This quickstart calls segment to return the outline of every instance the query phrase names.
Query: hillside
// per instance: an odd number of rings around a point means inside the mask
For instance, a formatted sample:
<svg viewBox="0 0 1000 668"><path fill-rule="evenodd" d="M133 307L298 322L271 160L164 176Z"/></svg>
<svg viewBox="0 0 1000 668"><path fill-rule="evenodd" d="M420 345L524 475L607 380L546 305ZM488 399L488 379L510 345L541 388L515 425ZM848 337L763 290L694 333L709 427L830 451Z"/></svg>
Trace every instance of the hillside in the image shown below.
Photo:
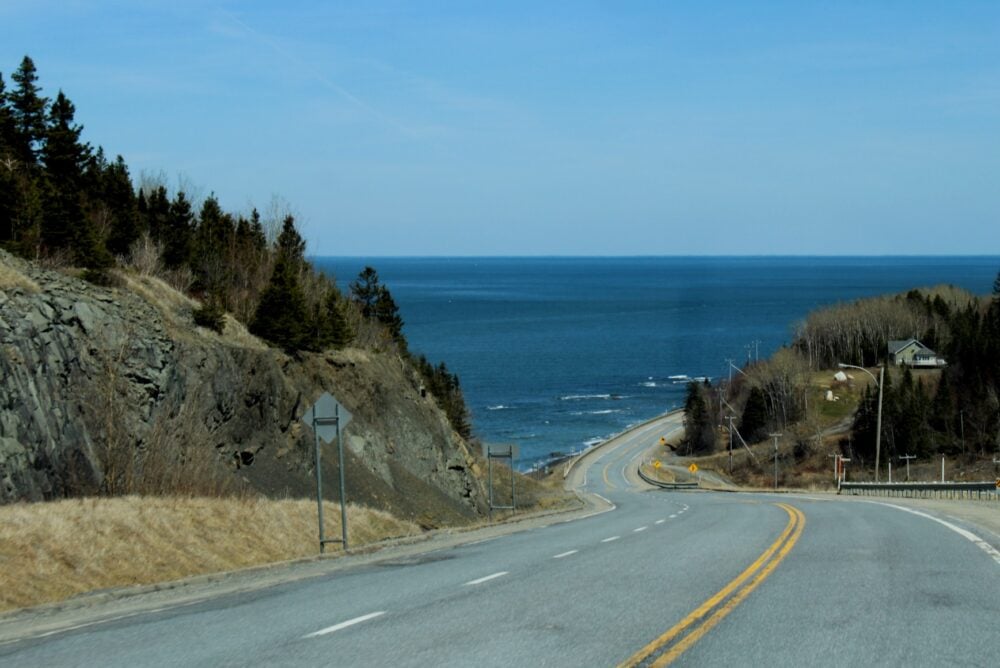
<svg viewBox="0 0 1000 668"><path fill-rule="evenodd" d="M49 270L0 250L0 423L0 502L31 501L88 494L228 493L253 490L274 497L308 497L314 493L313 437L299 419L321 392L329 391L355 416L345 431L348 500L431 526L472 521L485 511L477 461L467 442L456 433L431 394L420 393L424 382L416 369L392 346L287 354L264 344L228 315L223 335L192 325L196 302L156 278L114 269L115 287L100 287L59 271ZM325 446L324 471L327 480L337 480L336 448ZM326 486L327 498L336 499L336 485Z"/></svg>

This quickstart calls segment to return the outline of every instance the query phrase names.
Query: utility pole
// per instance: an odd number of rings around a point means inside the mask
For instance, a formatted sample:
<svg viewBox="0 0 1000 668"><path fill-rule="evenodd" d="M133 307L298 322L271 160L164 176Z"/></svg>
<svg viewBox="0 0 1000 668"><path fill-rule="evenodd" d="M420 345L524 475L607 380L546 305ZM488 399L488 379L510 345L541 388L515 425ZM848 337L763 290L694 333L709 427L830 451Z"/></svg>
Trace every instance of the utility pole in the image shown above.
<svg viewBox="0 0 1000 668"><path fill-rule="evenodd" d="M778 438L783 435L779 433L773 433L768 435L774 438L774 489L777 490L778 476Z"/></svg>
<svg viewBox="0 0 1000 668"><path fill-rule="evenodd" d="M835 485L839 480L839 459L841 455L838 453L828 454L828 457L833 458L834 472L834 479Z"/></svg>
<svg viewBox="0 0 1000 668"><path fill-rule="evenodd" d="M728 365L728 382L731 387L732 380L733 358L726 358L725 362L726 361Z"/></svg>
<svg viewBox="0 0 1000 668"><path fill-rule="evenodd" d="M731 477L733 470L733 423L734 415L731 414L727 416L729 423L729 473Z"/></svg>
<svg viewBox="0 0 1000 668"><path fill-rule="evenodd" d="M963 451L963 457L966 453L966 445L964 431L964 410L960 410L960 418L961 436Z"/></svg>
<svg viewBox="0 0 1000 668"><path fill-rule="evenodd" d="M875 482L879 482L879 466L880 450L881 434L882 416L883 394L884 378L885 366L880 364L879 385L879 394L877 418L876 449L875 472Z"/></svg>
<svg viewBox="0 0 1000 668"><path fill-rule="evenodd" d="M883 363L879 365L880 374L878 379L869 371L865 367L842 363L838 363L838 368L852 368L857 369L866 373L878 384L879 392L876 437L875 472L875 482L879 482L880 454L882 413L884 377L885 367Z"/></svg>
<svg viewBox="0 0 1000 668"><path fill-rule="evenodd" d="M915 455L911 455L907 454L899 457L899 459L906 461L906 481L910 481L910 460L917 458Z"/></svg>

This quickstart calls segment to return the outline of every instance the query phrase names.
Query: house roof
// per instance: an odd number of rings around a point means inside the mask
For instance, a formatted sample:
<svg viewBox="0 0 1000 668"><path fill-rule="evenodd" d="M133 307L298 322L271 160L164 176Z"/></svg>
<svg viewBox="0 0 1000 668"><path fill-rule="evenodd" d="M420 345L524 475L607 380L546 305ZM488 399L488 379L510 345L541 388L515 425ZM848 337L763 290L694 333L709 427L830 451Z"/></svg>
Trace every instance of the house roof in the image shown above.
<svg viewBox="0 0 1000 668"><path fill-rule="evenodd" d="M890 355L895 355L911 345L914 344L920 349L916 354L925 355L936 355L935 352L914 338L904 340L890 340L888 343L888 348Z"/></svg>

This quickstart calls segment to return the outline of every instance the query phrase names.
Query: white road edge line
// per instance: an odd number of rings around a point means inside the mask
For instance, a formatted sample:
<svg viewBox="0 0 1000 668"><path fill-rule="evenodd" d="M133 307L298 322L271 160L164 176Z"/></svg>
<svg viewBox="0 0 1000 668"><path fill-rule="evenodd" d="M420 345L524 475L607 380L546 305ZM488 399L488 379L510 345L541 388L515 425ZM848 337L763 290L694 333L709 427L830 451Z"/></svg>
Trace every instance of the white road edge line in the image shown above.
<svg viewBox="0 0 1000 668"><path fill-rule="evenodd" d="M634 533L636 533L644 531L648 529L648 526L643 526L633 530Z"/></svg>
<svg viewBox="0 0 1000 668"><path fill-rule="evenodd" d="M378 611L349 620L333 626L328 627L312 633L303 636L303 639L317 637L332 633L357 624L373 619L386 614L386 611Z"/></svg>
<svg viewBox="0 0 1000 668"><path fill-rule="evenodd" d="M870 501L868 502L886 506L929 519L946 527L965 538L976 545L990 556L1000 565L1000 552L981 537L951 523L929 514L925 513L905 507L881 502Z"/></svg>
<svg viewBox="0 0 1000 668"><path fill-rule="evenodd" d="M464 586L476 585L510 574L506 571L502 571L477 579L464 583L463 587Z"/></svg>
<svg viewBox="0 0 1000 668"><path fill-rule="evenodd" d="M606 543L614 541L620 539L620 536L614 536L602 540L601 543Z"/></svg>
<svg viewBox="0 0 1000 668"><path fill-rule="evenodd" d="M566 552L556 555L551 558L555 559L560 559L578 553L578 550L571 550Z"/></svg>

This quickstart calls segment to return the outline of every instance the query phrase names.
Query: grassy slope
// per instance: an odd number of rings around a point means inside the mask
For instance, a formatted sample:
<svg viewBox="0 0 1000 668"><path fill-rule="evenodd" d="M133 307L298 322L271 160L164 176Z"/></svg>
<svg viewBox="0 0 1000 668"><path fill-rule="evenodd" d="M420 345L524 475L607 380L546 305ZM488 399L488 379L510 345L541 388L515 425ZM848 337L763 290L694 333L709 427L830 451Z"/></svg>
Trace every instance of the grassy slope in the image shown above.
<svg viewBox="0 0 1000 668"><path fill-rule="evenodd" d="M153 583L317 555L316 502L307 500L272 500L256 498L129 497L75 499L41 503L0 506L0 610L61 600L90 590ZM391 538L421 533L418 526L373 509L348 506L349 539L353 547ZM340 537L340 511L336 503L323 506L327 537ZM340 549L333 543L328 551Z"/></svg>

